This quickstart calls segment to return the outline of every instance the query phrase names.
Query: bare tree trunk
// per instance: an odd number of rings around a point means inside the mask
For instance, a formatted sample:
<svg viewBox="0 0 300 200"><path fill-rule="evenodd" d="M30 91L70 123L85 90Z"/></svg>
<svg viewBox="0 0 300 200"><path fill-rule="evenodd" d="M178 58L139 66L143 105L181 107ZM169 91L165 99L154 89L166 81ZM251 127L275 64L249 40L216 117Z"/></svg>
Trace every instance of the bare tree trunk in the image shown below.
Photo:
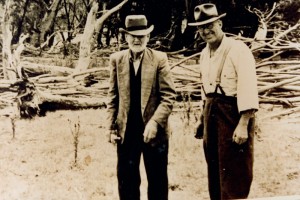
<svg viewBox="0 0 300 200"><path fill-rule="evenodd" d="M3 61L3 67L4 79L7 79L12 80L16 79L15 67L13 65L12 58L11 45L12 37L12 33L10 29L11 24L12 24L10 16L11 13L10 8L11 1L9 0L7 2L6 0L4 11L2 22L1 25L2 23L3 47L2 51Z"/></svg>
<svg viewBox="0 0 300 200"><path fill-rule="evenodd" d="M54 0L48 12L45 16L43 20L42 26L40 32L41 30L40 39L40 43L43 43L46 39L47 34L51 33L51 29L53 28L55 20L55 18L57 14L59 6L61 2L61 0Z"/></svg>
<svg viewBox="0 0 300 200"><path fill-rule="evenodd" d="M97 1L93 1L93 3L91 9L88 14L84 30L80 44L79 57L78 63L76 68L79 72L88 68L90 62L90 58L91 46L93 42L93 35L95 31L96 14L97 14L98 9L98 5Z"/></svg>
<svg viewBox="0 0 300 200"><path fill-rule="evenodd" d="M189 7L190 3L189 5L189 0L185 0L185 8L186 16L189 16L190 14L190 5Z"/></svg>
<svg viewBox="0 0 300 200"><path fill-rule="evenodd" d="M27 15L27 11L29 4L30 0L26 0L24 6L23 10L23 14L21 18L18 23L17 32L13 38L13 44L15 44L19 42L19 39L22 33L23 29L22 30L23 26L23 23L25 19L26 13Z"/></svg>
<svg viewBox="0 0 300 200"><path fill-rule="evenodd" d="M10 6L11 1L10 0L6 2L2 24L3 46L2 52L3 60L3 69L4 79L12 80L16 80L18 78L23 78L23 76L21 70L20 62L21 54L25 48L24 43L25 39L29 37L29 35L23 35L18 39L19 43L13 51L12 50L12 32L10 29L12 26L12 18L10 17L11 11L12 13Z"/></svg>
<svg viewBox="0 0 300 200"><path fill-rule="evenodd" d="M115 12L121 9L122 8L124 4L128 2L128 0L123 0L122 2L117 5L113 8L104 13L96 22L95 28L96 32L96 37L94 38L98 38L98 35L99 31L102 27L105 20L111 15Z"/></svg>
<svg viewBox="0 0 300 200"><path fill-rule="evenodd" d="M95 1L93 1L93 4L91 9L88 15L84 31L80 45L79 59L76 67L76 71L82 71L87 69L90 63L90 59L91 47L94 41L93 36L96 30L95 38L97 39L99 30L101 29L104 22L109 16L120 9L129 0L123 0L122 2L102 15L99 19L96 20L96 14L98 10L98 3Z"/></svg>

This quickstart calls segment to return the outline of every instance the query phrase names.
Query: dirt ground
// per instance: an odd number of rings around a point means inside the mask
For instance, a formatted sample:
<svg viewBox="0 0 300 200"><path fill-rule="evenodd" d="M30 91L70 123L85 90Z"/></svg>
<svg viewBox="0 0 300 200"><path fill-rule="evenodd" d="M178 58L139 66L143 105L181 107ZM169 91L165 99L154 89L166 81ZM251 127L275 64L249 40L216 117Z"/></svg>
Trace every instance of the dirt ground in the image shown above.
<svg viewBox="0 0 300 200"><path fill-rule="evenodd" d="M116 172L116 147L107 142L105 134L105 110L94 110L66 111L49 112L45 117L37 117L31 120L15 120L15 134L14 139L11 120L7 117L1 117L0 124L0 200L71 200L118 200ZM254 179L249 197L252 198L291 195L299 194L300 182L300 133L300 121L299 117L288 116L280 119L264 120L259 120L259 131L255 139L255 152ZM170 139L169 168L170 200L185 200L208 199L206 166L202 146L202 141L194 139L192 131L193 118L189 123L184 112L174 112L170 118L170 127L172 134ZM257 115L259 119L280 109L273 106L268 105L263 107ZM146 191L147 183L143 166L141 166L141 173L142 177L141 192L142 200L146 200ZM75 133L79 133L77 151L75 150L74 137ZM76 151L78 156L75 165L75 155Z"/></svg>

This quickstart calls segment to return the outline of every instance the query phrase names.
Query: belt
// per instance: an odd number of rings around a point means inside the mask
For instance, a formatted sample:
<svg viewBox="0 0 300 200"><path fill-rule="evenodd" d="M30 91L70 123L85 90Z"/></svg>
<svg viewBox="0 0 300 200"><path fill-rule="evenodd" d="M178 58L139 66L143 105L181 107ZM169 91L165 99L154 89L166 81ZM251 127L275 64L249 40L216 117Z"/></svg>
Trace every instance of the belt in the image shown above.
<svg viewBox="0 0 300 200"><path fill-rule="evenodd" d="M228 96L223 94L217 93L207 93L206 96L208 98L214 98L223 99L227 101L234 102L238 101L236 100L238 99L234 96Z"/></svg>

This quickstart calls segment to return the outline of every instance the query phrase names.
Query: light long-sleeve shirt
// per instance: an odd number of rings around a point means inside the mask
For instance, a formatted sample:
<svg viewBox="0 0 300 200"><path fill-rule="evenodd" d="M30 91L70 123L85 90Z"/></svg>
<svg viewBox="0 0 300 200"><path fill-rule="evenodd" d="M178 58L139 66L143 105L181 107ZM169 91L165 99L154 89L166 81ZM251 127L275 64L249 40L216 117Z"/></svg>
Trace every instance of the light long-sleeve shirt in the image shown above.
<svg viewBox="0 0 300 200"><path fill-rule="evenodd" d="M223 68L220 79L221 81L220 85L224 91L227 96L232 96L237 97L237 101L239 112L244 111L250 109L258 109L259 106L258 101L257 78L256 74L255 61L254 57L247 45L240 41L229 38L224 35L221 44L215 52L213 56L210 55L210 49L208 45L204 48L201 54L200 61L200 68L201 76L203 84L204 91L202 91L202 96L205 100L205 94L214 92L216 87L216 82L218 71L219 66L220 66L226 49L230 46L230 49L225 60ZM217 93L221 93L219 89Z"/></svg>

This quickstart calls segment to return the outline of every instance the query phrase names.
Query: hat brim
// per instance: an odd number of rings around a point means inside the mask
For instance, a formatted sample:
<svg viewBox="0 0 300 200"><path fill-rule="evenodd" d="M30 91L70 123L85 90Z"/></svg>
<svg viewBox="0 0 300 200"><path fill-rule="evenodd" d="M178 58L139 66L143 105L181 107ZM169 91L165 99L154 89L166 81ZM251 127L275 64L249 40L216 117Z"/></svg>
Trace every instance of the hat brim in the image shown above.
<svg viewBox="0 0 300 200"><path fill-rule="evenodd" d="M213 22L221 18L226 16L226 13L225 13L223 14L222 14L216 17L210 18L210 19L199 22L188 23L189 26L199 26Z"/></svg>
<svg viewBox="0 0 300 200"><path fill-rule="evenodd" d="M129 34L131 35L138 36L142 36L147 35L153 31L154 27L154 25L151 25L149 28L141 30L128 31L128 30L121 28L119 30L120 32L124 32Z"/></svg>

